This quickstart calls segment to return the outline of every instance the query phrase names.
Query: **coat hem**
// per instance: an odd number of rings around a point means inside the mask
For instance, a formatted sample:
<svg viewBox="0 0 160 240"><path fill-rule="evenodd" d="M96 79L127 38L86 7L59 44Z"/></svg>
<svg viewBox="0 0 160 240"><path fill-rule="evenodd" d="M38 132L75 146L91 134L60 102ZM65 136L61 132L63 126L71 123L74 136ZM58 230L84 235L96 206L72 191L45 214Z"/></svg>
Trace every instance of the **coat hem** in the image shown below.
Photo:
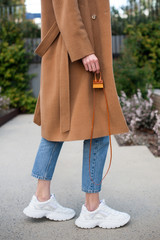
<svg viewBox="0 0 160 240"><path fill-rule="evenodd" d="M90 139L90 137L88 137L88 135L85 137L78 137L74 136L76 137L70 137L69 135L69 139L66 137L59 137L61 138L57 137L59 138L55 137L48 137L44 134L43 134L41 130L41 136L47 140L50 141L68 141L66 142L71 141L77 141ZM127 131L128 130L124 130L120 131L114 131L111 133L110 136L113 135L121 134L129 132L129 130ZM91 138L94 139L92 138L97 138L102 137L110 135L109 134L105 133L107 134L96 134Z"/></svg>

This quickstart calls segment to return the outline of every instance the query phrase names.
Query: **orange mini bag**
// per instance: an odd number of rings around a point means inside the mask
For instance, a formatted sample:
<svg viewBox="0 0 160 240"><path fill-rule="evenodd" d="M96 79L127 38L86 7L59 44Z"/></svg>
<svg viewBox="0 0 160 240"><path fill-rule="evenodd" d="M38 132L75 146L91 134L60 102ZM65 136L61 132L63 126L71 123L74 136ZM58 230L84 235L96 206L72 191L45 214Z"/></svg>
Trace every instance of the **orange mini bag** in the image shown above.
<svg viewBox="0 0 160 240"><path fill-rule="evenodd" d="M90 178L94 184L99 185L100 185L103 180L107 174L109 170L111 165L112 153L111 139L110 126L109 111L107 99L106 94L104 88L104 83L101 77L101 73L100 71L100 75L99 79L96 78L97 74L95 71L94 76L95 76L93 80L93 116L92 123L91 134L90 143L89 160L89 172ZM104 94L106 102L107 111L108 121L108 130L109 134L110 148L110 161L108 169L106 173L99 184L95 183L91 177L90 172L90 162L91 148L93 132L94 123L95 107L95 96L96 88L101 89L103 89Z"/></svg>

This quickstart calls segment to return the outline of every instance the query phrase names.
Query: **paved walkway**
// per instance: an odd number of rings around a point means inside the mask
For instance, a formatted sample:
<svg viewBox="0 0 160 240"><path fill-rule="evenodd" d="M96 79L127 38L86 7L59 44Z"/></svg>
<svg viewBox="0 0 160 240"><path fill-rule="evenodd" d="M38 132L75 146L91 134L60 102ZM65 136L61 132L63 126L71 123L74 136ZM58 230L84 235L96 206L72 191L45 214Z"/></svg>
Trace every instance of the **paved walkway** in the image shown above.
<svg viewBox="0 0 160 240"><path fill-rule="evenodd" d="M64 206L74 208L76 212L76 216L72 220L61 222L57 222L51 221L45 218L41 219L32 219L25 216L22 211L28 204L36 188L37 179L31 176L31 171L41 136L40 127L32 122L33 114L21 114L11 120L0 128L0 161L1 165L0 172L0 198L1 202L0 207L0 239L17 240L36 240L48 239L59 240L63 239L72 240L70 239L79 240L108 240L160 240L160 158L154 157L150 151L144 146L139 146L119 147L113 135L112 136L112 150L113 155L111 168L109 173L103 181L102 190L100 193L100 199L105 198L109 206L118 210L128 212L131 216L131 221L123 227L115 229L102 229L98 227L91 229L80 229L74 223L80 212L81 206L84 202L85 197L85 193L81 191L82 145L83 141L77 141L65 142L61 150L54 174L51 186L51 191L55 193L58 201ZM110 154L109 150L104 170L104 174L107 170Z"/></svg>

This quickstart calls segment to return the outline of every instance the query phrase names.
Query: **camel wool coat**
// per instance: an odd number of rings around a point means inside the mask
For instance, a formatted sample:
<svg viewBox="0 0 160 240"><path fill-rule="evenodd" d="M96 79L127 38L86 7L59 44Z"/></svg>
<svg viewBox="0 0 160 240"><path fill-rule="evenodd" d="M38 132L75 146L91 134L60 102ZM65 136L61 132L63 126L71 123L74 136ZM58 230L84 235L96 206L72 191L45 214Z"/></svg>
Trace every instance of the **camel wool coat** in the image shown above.
<svg viewBox="0 0 160 240"><path fill-rule="evenodd" d="M34 52L41 57L41 69L40 90L35 109L33 122L41 127L41 135L48 140L55 141L68 141L89 139L91 136L91 132L93 112L93 84L94 72L86 71L82 62L82 58L93 53L97 56L100 66L101 75L103 79L109 107L110 127L111 134L116 134L128 132L129 130L122 111L118 97L113 73L112 62L112 39L111 26L110 5L109 0L41 0L41 41ZM103 89L96 89L95 111L93 135L92 137L95 138L109 135L106 102ZM96 77L99 78L99 73Z"/></svg>

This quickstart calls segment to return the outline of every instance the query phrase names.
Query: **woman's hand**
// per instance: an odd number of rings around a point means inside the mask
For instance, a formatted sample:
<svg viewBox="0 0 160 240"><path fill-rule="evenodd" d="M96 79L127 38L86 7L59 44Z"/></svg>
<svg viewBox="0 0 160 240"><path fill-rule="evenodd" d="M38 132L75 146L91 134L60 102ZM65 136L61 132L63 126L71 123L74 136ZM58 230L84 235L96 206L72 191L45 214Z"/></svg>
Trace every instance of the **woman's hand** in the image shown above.
<svg viewBox="0 0 160 240"><path fill-rule="evenodd" d="M92 72L96 72L98 74L100 71L100 67L98 59L95 54L92 54L87 56L83 58L82 57L82 61L86 71L88 71L88 70Z"/></svg>

